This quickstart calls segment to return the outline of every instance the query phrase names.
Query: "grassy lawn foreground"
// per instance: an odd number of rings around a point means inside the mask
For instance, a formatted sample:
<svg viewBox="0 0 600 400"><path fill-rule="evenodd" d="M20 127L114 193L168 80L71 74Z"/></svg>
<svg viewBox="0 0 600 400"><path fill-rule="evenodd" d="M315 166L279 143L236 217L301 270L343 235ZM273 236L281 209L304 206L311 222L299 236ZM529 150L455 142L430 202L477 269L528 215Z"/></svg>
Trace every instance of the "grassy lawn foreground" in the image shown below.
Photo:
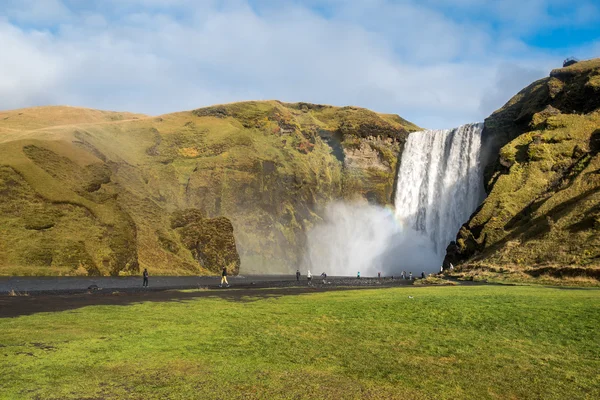
<svg viewBox="0 0 600 400"><path fill-rule="evenodd" d="M600 325L600 289L571 290L535 287L474 286L344 291L280 297L254 298L236 302L214 297L179 302L145 303L123 306L92 306L70 311L0 319L0 399L171 399L204 398L227 399L322 398L326 399L515 398L540 398L549 399L600 398L600 343L597 330Z"/></svg>

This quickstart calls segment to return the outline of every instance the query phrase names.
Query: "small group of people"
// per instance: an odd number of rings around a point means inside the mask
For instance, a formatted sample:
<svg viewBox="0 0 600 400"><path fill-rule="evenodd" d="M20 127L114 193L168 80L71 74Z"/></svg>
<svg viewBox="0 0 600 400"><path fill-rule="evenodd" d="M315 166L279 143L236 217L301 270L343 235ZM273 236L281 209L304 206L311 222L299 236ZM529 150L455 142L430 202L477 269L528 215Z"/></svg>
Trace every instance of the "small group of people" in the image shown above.
<svg viewBox="0 0 600 400"><path fill-rule="evenodd" d="M308 285L311 286L312 286L312 274L310 270L308 270L307 273L307 277ZM326 280L327 276L327 275L324 271L320 276L322 280L322 283L325 284L328 282ZM296 273L296 280L299 281L300 281L301 274L299 270L297 270Z"/></svg>
<svg viewBox="0 0 600 400"><path fill-rule="evenodd" d="M307 273L307 277L308 285L311 286L312 284L312 275L310 270L308 270ZM301 274L299 270L297 270L296 273L296 280L299 281L300 281Z"/></svg>
<svg viewBox="0 0 600 400"><path fill-rule="evenodd" d="M227 280L228 273L226 267L222 267L221 280L219 287L223 287L223 283L227 287L231 287ZM146 267L143 272L143 287L146 288L148 287L149 279L149 273ZM406 271L402 271L401 275L401 279L415 280L411 271L406 275ZM308 285L312 287L312 275L309 269L307 272L307 277ZM320 276L321 276L323 284L326 284L327 273L323 272ZM296 280L300 282L301 274L297 269L296 274ZM424 280L426 276L424 270L421 274L421 278ZM361 279L361 275L360 271L357 271L357 279ZM454 266L450 264L449 270L454 270ZM380 280L381 276L381 272L378 272L377 276ZM443 266L441 270L443 272ZM394 278L392 275L392 281Z"/></svg>

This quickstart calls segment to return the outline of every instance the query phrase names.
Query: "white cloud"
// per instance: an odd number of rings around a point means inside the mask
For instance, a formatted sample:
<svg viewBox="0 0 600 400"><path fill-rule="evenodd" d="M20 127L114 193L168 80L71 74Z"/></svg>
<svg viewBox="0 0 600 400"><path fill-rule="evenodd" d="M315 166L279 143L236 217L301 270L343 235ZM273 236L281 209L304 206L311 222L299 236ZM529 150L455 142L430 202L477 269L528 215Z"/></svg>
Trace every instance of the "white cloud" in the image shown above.
<svg viewBox="0 0 600 400"><path fill-rule="evenodd" d="M54 100L51 94L59 89L55 85L61 78L64 68L65 61L60 56L49 51L49 45L54 41L50 34L39 32L25 33L4 21L0 19L0 43L2 43L2 61L0 65L0 108L8 108L50 102Z"/></svg>
<svg viewBox="0 0 600 400"><path fill-rule="evenodd" d="M488 115L497 109L511 97L527 86L531 83L547 75L549 71L542 69L530 68L524 67L514 64L505 64L498 67L495 78L491 81L488 89L484 94L481 100L480 107L480 112L484 115Z"/></svg>
<svg viewBox="0 0 600 400"><path fill-rule="evenodd" d="M362 106L385 112L394 112L425 127L447 127L482 119L492 110L498 107L533 77L549 72L550 56L530 48L508 31L500 34L483 23L460 23L443 12L411 1L395 2L380 0L371 3L330 1L323 4L332 9L325 16L297 2L249 3L243 0L210 1L173 0L166 2L151 0L124 0L93 3L81 0L53 0L59 13L47 13L48 18L35 28L19 26L24 11L13 4L0 24L0 41L6 62L0 63L0 109L46 104L67 104L159 114L223 102L252 99L273 99ZM480 0L461 0L465 7L483 6ZM587 54L595 49L591 44L582 51ZM51 30L45 30L52 17L54 21ZM446 0L429 0L441 4Z"/></svg>

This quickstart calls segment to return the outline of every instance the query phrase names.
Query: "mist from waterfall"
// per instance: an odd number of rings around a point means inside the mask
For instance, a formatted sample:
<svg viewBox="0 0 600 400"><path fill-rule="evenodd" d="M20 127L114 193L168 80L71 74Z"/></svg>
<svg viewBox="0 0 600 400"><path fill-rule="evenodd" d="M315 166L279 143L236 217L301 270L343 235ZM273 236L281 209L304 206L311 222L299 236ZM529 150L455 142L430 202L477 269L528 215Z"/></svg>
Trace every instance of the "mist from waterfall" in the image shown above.
<svg viewBox="0 0 600 400"><path fill-rule="evenodd" d="M428 273L439 271L447 246L455 237L460 227L483 200L485 195L483 184L481 154L481 135L483 124L468 124L451 130L428 130L411 133L405 145L398 174L395 198L395 209L365 204L332 203L325 209L324 222L309 232L306 258L304 267L314 273L325 272L330 275L353 276L360 270L362 276L375 276L379 271L386 276L399 275L402 270L418 275L422 270Z"/></svg>

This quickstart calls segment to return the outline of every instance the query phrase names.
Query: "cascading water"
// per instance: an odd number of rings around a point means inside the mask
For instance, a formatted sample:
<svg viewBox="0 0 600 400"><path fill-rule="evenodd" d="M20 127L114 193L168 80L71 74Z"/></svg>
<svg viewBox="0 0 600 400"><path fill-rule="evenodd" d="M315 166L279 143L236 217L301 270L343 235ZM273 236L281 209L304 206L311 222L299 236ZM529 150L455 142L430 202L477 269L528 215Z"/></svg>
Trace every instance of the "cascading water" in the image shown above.
<svg viewBox="0 0 600 400"><path fill-rule="evenodd" d="M415 132L409 136L402 157L398 178L395 202L396 218L405 225L429 237L432 243L433 249L442 262L448 243L454 239L459 229L485 197L480 156L481 152L481 135L483 124L468 124L451 130L435 130Z"/></svg>
<svg viewBox="0 0 600 400"><path fill-rule="evenodd" d="M386 275L398 275L402 271L412 271L417 275L420 271L431 272L438 271L444 257L446 247L454 238L460 227L481 202L485 195L483 187L481 155L481 138L482 124L468 124L452 130L431 130L411 133L403 151L398 175L395 202L395 211L380 206L337 203L331 204L326 209L324 222L308 233L308 249L305 268L315 273L325 272L331 275L355 275L359 270L363 276L373 276L380 272Z"/></svg>

